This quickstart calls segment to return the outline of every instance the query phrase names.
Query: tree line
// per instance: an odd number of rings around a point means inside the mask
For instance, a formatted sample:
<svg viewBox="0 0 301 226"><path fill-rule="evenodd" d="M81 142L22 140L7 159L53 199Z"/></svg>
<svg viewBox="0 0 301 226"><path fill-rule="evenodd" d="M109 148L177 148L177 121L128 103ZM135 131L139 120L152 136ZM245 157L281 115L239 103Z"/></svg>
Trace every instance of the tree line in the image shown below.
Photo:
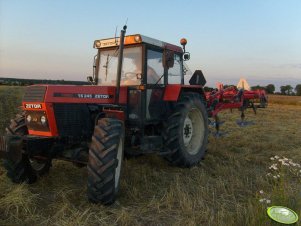
<svg viewBox="0 0 301 226"><path fill-rule="evenodd" d="M0 85L17 86L25 86L39 84L53 84L72 85L87 85L88 83L89 82L79 81L75 81L63 80L58 80L40 79L28 79L10 78L1 78L0 76Z"/></svg>
<svg viewBox="0 0 301 226"><path fill-rule="evenodd" d="M275 85L273 84L269 84L266 86L262 86L258 85L254 86L251 87L251 90L263 89L264 90L269 94L273 94L288 95L294 95L301 96L301 84L297 84L295 88L290 85L288 85L280 86L280 92L275 92ZM209 92L215 89L211 87L205 87L205 91L208 92ZM224 89L225 88L232 86L236 86L234 85L224 85Z"/></svg>

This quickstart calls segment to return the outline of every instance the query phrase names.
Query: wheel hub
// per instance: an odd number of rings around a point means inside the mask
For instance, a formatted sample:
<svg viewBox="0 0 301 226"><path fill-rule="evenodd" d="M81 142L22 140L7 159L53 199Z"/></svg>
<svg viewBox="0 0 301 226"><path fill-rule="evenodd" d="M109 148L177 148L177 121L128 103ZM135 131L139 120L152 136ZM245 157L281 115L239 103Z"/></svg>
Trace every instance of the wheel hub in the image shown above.
<svg viewBox="0 0 301 226"><path fill-rule="evenodd" d="M183 135L184 145L187 146L188 146L192 138L193 130L192 120L190 119L188 115L187 115L184 121L183 131Z"/></svg>

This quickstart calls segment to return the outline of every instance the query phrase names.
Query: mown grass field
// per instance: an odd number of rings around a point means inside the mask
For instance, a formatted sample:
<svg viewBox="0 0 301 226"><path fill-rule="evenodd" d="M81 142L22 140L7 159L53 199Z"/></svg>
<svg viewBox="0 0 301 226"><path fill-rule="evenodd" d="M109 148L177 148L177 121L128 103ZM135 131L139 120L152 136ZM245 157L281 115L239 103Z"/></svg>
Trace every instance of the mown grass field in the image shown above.
<svg viewBox="0 0 301 226"><path fill-rule="evenodd" d="M226 136L219 138L210 137L210 141L206 157L198 166L188 169L183 169L170 166L161 157L154 155L141 157L124 161L120 195L118 201L112 206L93 205L87 202L86 193L86 168L77 168L71 164L56 160L48 176L40 179L36 184L30 186L25 184L19 185L12 184L6 177L4 168L0 166L0 225L135 225L242 225L280 225L271 221L266 214L266 206L277 205L282 205L292 208L301 216L301 168L297 168L301 161L301 107L297 103L301 97L285 97L285 101L280 97L273 96L267 109L258 109L256 117L250 109L246 115L246 120L252 120L255 124L251 126L242 128L236 125L236 120L240 118L238 110L231 113L227 111L220 115L221 119L226 121L222 126L221 130L227 132ZM0 87L0 130L3 135L6 125L16 112L21 100L23 89L19 87ZM283 159L285 157L292 160L284 160L287 165L281 165L278 159L270 160L276 155ZM272 164L277 162L277 169L268 169ZM295 105L291 104L296 101Z"/></svg>

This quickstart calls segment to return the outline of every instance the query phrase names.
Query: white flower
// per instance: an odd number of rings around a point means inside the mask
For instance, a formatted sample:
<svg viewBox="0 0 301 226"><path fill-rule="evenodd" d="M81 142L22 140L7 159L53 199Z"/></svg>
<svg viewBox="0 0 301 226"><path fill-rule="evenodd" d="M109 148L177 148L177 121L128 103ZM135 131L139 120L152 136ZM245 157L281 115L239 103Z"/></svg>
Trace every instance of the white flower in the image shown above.
<svg viewBox="0 0 301 226"><path fill-rule="evenodd" d="M288 164L284 162L283 164L282 162L282 165L289 166L289 164Z"/></svg>
<svg viewBox="0 0 301 226"><path fill-rule="evenodd" d="M277 164L273 164L268 168L271 169L277 170L278 168L277 169Z"/></svg>
<svg viewBox="0 0 301 226"><path fill-rule="evenodd" d="M284 161L288 161L290 159L286 158L283 158Z"/></svg>
<svg viewBox="0 0 301 226"><path fill-rule="evenodd" d="M280 178L280 175L278 173L277 177Z"/></svg>
<svg viewBox="0 0 301 226"><path fill-rule="evenodd" d="M271 203L271 200L267 199L266 202L267 204Z"/></svg>
<svg viewBox="0 0 301 226"><path fill-rule="evenodd" d="M277 176L274 175L273 178L277 179Z"/></svg>
<svg viewBox="0 0 301 226"><path fill-rule="evenodd" d="M266 200L265 198L261 199L260 198L259 202L262 202Z"/></svg>
<svg viewBox="0 0 301 226"><path fill-rule="evenodd" d="M279 159L279 156L275 155L274 157L275 159Z"/></svg>
<svg viewBox="0 0 301 226"><path fill-rule="evenodd" d="M265 192L262 190L260 190L259 193L262 194Z"/></svg>
<svg viewBox="0 0 301 226"><path fill-rule="evenodd" d="M273 161L274 159L275 161L274 157L269 158Z"/></svg>
<svg viewBox="0 0 301 226"><path fill-rule="evenodd" d="M271 174L272 173L267 173L267 176L270 176Z"/></svg>

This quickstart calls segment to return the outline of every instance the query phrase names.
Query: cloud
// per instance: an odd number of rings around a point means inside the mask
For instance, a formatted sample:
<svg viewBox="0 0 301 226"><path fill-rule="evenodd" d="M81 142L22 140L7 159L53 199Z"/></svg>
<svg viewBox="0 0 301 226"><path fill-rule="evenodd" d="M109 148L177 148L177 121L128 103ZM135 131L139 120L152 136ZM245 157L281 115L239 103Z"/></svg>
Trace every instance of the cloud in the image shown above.
<svg viewBox="0 0 301 226"><path fill-rule="evenodd" d="M301 69L301 63L295 63L293 64L283 64L278 67L282 68L288 68Z"/></svg>
<svg viewBox="0 0 301 226"><path fill-rule="evenodd" d="M290 65L292 68L296 68L301 69L301 64L290 64Z"/></svg>

